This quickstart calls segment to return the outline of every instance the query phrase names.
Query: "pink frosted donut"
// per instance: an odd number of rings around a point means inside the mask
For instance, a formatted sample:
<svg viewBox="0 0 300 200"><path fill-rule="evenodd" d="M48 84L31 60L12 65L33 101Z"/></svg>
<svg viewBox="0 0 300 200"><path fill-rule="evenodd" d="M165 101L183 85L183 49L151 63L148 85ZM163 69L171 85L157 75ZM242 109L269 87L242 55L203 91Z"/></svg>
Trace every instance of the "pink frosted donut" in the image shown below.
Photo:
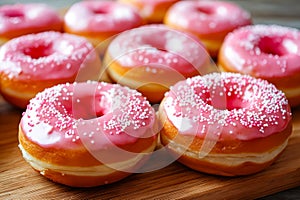
<svg viewBox="0 0 300 200"><path fill-rule="evenodd" d="M123 85L136 89L146 96L150 102L155 103L160 102L168 88L180 80L197 75L206 73L210 68L210 58L203 45L197 38L182 32L171 29L164 25L146 25L141 27L124 32L119 35L112 41L107 50L104 59L104 65L107 69L108 73L112 80Z"/></svg>
<svg viewBox="0 0 300 200"><path fill-rule="evenodd" d="M165 17L164 22L168 26L194 34L199 37L199 38L206 46L212 57L216 57L220 47L225 37L228 33L241 26L248 25L252 23L250 14L246 11L237 5L231 2L217 1L198 0L196 1L182 1L175 4L169 9Z"/></svg>
<svg viewBox="0 0 300 200"><path fill-rule="evenodd" d="M284 94L273 85L264 80L245 75L230 73L212 73L207 75L194 77L178 83L169 90L160 106L159 113L161 123L164 125L160 133L162 144L166 145L171 152L181 156L179 161L192 168L207 173L229 176L252 174L264 169L272 163L285 148L292 131L292 116L289 104Z"/></svg>
<svg viewBox="0 0 300 200"><path fill-rule="evenodd" d="M67 84L59 85L46 89L31 100L29 105L20 122L19 129L19 146L26 161L36 170L46 177L56 182L71 186L80 187L87 187L101 185L111 183L121 179L127 176L143 163L147 155L153 151L156 145L155 116L155 111L142 95L136 91L116 84L112 84L95 82L85 82L87 83Z"/></svg>
<svg viewBox="0 0 300 200"><path fill-rule="evenodd" d="M93 46L85 39L77 36L55 32L43 32L41 33L25 35L11 40L3 45L0 50L0 91L5 99L11 103L22 108L25 108L31 98L44 89L60 83L89 80L98 80L101 74L101 63L99 58L93 49Z"/></svg>
<svg viewBox="0 0 300 200"><path fill-rule="evenodd" d="M162 23L165 15L168 9L175 3L179 1L179 0L132 0L117 0L120 2L128 4L138 9L141 15L147 23Z"/></svg>
<svg viewBox="0 0 300 200"><path fill-rule="evenodd" d="M84 1L76 3L69 8L65 15L64 22L64 28L66 32L75 34L80 35L85 37L98 49L100 53L103 53L109 42L112 37L126 30L134 28L140 26L143 22L141 17L137 11L130 6L115 2L111 1L97 1Z"/></svg>
<svg viewBox="0 0 300 200"><path fill-rule="evenodd" d="M254 25L241 28L228 35L225 40L223 45L220 51L219 60L218 60L220 68L224 71L237 72L268 80L270 82L276 85L278 89L284 91L288 99L291 106L295 106L300 104L300 87L299 83L300 77L300 31L292 28L275 25Z"/></svg>
<svg viewBox="0 0 300 200"><path fill-rule="evenodd" d="M44 4L16 4L12 5L4 5L0 7L0 44L3 43L12 38L27 34L40 32L53 30L54 31L61 31L63 27L63 21L59 15L59 13L54 10L50 7Z"/></svg>

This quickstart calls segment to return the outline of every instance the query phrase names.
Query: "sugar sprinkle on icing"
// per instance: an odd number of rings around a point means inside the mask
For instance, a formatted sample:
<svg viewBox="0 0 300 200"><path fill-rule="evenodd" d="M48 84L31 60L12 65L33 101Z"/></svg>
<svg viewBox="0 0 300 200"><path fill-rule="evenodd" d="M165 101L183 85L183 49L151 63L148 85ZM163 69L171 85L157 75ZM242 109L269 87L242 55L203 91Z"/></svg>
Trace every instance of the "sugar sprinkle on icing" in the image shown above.
<svg viewBox="0 0 300 200"><path fill-rule="evenodd" d="M73 76L77 73L85 59L92 59L92 57L88 58L89 54L93 52L93 46L85 39L81 37L65 33L62 33L51 31L34 34L30 34L13 39L3 45L0 49L0 71L8 74L10 78L17 76L21 79L30 80L43 78L44 79L48 79L67 78Z"/></svg>
<svg viewBox="0 0 300 200"><path fill-rule="evenodd" d="M82 137L88 137L91 144L102 142L95 139L103 134L113 136L113 141L119 143L126 142L126 137L130 137L131 140L135 140L135 137L142 136L146 130L151 129L154 122L155 113L148 101L137 91L115 84L91 82L72 84L61 84L47 89L39 94L31 100L23 116L21 121L23 129L32 131L27 133L32 139L36 138L43 145L43 139L48 139L52 137L59 137L62 143L67 142L75 143L80 141ZM38 124L42 124L43 127L36 128ZM95 106L91 106L90 102L94 102ZM129 134L134 131L133 135ZM55 144L57 141L52 140ZM45 136L38 136L40 134Z"/></svg>
<svg viewBox="0 0 300 200"><path fill-rule="evenodd" d="M283 92L279 91L275 86L261 79L256 79L247 75L243 75L231 73L213 73L207 75L190 78L175 85L170 90L166 95L165 100L164 109L168 117L179 130L188 123L192 125L200 135L207 132L210 126L218 127L222 129L219 133L232 135L236 134L236 137L245 139L249 138L262 137L266 136L274 132L274 127L279 130L285 128L291 117L291 113L288 102ZM191 129L182 131L183 134L190 134L194 131ZM223 106L223 108L217 108L216 105Z"/></svg>

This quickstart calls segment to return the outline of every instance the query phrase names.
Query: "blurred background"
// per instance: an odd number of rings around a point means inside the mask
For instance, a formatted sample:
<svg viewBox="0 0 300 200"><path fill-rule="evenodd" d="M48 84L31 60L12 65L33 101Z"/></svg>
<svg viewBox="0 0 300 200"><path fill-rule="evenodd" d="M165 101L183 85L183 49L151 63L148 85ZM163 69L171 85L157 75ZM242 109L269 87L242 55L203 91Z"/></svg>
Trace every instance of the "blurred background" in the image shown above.
<svg viewBox="0 0 300 200"><path fill-rule="evenodd" d="M253 20L255 24L275 24L292 27L300 29L300 5L298 0L228 0L236 3L251 13ZM45 3L57 9L67 9L71 5L76 2L81 1L79 0L25 0L0 0L0 5L18 3L27 3L31 2L40 3ZM280 199L293 200L300 199L300 187L292 189L262 198L262 200L273 200Z"/></svg>
<svg viewBox="0 0 300 200"><path fill-rule="evenodd" d="M281 25L289 26L294 27L300 29L300 6L298 0L228 0L235 2L241 6L249 11L252 15L255 23L273 24L275 23ZM29 2L40 2L46 3L54 7L59 8L66 8L75 2L77 2L80 0L50 0L52 1L46 0L0 0L0 4L24 3Z"/></svg>

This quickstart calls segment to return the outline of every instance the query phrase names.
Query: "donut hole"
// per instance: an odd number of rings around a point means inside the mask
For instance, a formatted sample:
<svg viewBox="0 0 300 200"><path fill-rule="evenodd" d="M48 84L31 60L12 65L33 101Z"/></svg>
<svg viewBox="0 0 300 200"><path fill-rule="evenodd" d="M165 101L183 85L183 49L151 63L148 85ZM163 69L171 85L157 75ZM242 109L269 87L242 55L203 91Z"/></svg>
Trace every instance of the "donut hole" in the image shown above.
<svg viewBox="0 0 300 200"><path fill-rule="evenodd" d="M154 49L158 50L162 52L168 52L168 51L165 46L164 43L166 42L162 42L162 39L160 38L143 38L142 45L142 47L149 50Z"/></svg>
<svg viewBox="0 0 300 200"><path fill-rule="evenodd" d="M10 18L23 18L24 17L24 13L18 10L7 10L4 14L5 17Z"/></svg>
<svg viewBox="0 0 300 200"><path fill-rule="evenodd" d="M211 7L207 7L201 6L200 8L200 6L196 8L197 11L204 14L209 15L213 14L214 12L213 8Z"/></svg>
<svg viewBox="0 0 300 200"><path fill-rule="evenodd" d="M257 95L256 89L255 89L251 87L240 87L238 83L234 83L236 84L226 86L226 91L228 92L225 92L226 98L226 109L230 111L235 109L236 110L246 108L250 106L253 99Z"/></svg>
<svg viewBox="0 0 300 200"><path fill-rule="evenodd" d="M49 56L50 55L53 53L52 49L52 45L38 45L36 46L32 46L25 49L23 53L28 56L29 56L33 59L37 59Z"/></svg>
<svg viewBox="0 0 300 200"><path fill-rule="evenodd" d="M248 107L250 103L251 102L247 99L251 99L251 97L253 94L251 91L247 92L246 96L239 96L237 92L233 90L229 90L229 88L225 88L227 92L221 92L220 95L221 96L217 95L210 96L211 101L206 103L212 106L216 109L221 110L229 110L227 111L237 110ZM206 99L209 98L204 96L205 100Z"/></svg>
<svg viewBox="0 0 300 200"><path fill-rule="evenodd" d="M74 100L72 110L73 116L75 119L79 119L88 120L101 117L109 113L109 108L110 110L111 105L110 101L104 96L100 95L94 96L90 96L89 95L82 97L78 97Z"/></svg>
<svg viewBox="0 0 300 200"><path fill-rule="evenodd" d="M244 102L240 99L235 96L236 95L232 96L228 96L227 94L226 107L226 109L230 111L236 109L236 110L241 109L245 107L247 107L248 103Z"/></svg>
<svg viewBox="0 0 300 200"><path fill-rule="evenodd" d="M282 39L280 38L265 37L261 38L258 44L259 49L264 53L266 54L270 54L276 56L282 56L286 54L287 52L287 50L283 47L282 43Z"/></svg>
<svg viewBox="0 0 300 200"><path fill-rule="evenodd" d="M222 102L215 103L219 100L215 101L208 102L208 104L212 106L216 109L221 110L228 110L228 111L241 109L247 107L248 105L248 103L243 101L235 96L228 96L227 94L226 98L220 98L221 101L224 101ZM217 98L219 97L214 97Z"/></svg>
<svg viewBox="0 0 300 200"><path fill-rule="evenodd" d="M108 11L102 8L96 8L92 10L93 14L98 15L103 15L108 13Z"/></svg>
<svg viewBox="0 0 300 200"><path fill-rule="evenodd" d="M75 113L78 113L76 114L75 115L73 110L73 115L75 119L79 119L88 120L97 118L101 117L105 115L105 111L103 110L94 110L88 109L88 108L84 106L82 109L82 111L77 110Z"/></svg>
<svg viewBox="0 0 300 200"><path fill-rule="evenodd" d="M96 115L97 119L99 117L101 117L105 115L104 113L104 110L98 110L96 111Z"/></svg>

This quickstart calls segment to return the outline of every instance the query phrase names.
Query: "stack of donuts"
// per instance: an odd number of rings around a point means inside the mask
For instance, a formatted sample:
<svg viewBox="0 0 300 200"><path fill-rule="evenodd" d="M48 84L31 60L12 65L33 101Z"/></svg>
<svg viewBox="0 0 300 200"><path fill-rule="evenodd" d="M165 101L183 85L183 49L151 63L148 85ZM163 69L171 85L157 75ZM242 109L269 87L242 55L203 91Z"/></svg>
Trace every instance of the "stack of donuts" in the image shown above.
<svg viewBox="0 0 300 200"><path fill-rule="evenodd" d="M13 105L24 110L19 126L19 147L24 158L36 171L55 182L74 187L90 187L116 182L135 172L145 164L157 148L162 148L181 163L195 170L213 175L234 176L253 174L263 170L272 164L285 149L292 131L292 108L300 104L300 31L294 28L275 25L253 25L250 13L234 3L225 1L194 0L120 0L118 1L82 1L70 6L63 14L44 4L16 4L0 6L0 92L4 99Z"/></svg>

